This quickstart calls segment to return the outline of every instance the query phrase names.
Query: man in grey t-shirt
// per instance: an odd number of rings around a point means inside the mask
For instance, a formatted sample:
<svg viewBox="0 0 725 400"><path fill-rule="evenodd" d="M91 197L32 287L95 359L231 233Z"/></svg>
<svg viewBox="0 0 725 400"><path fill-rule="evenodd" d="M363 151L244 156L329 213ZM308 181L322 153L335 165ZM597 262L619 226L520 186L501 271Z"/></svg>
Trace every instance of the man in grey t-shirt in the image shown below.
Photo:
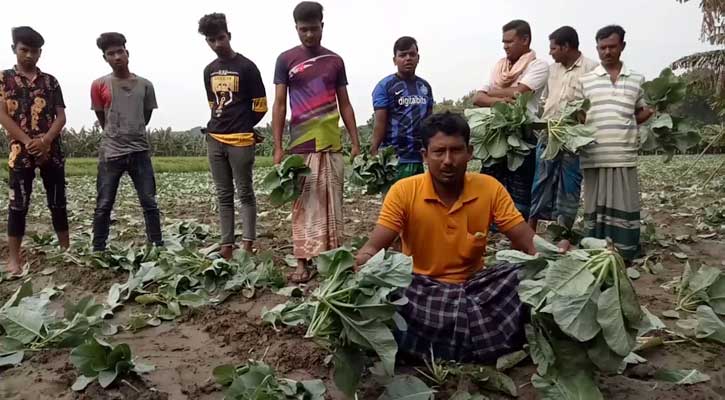
<svg viewBox="0 0 725 400"><path fill-rule="evenodd" d="M149 152L150 148L146 134L146 126L150 120L152 112L157 106L153 85L147 80L130 72L128 66L128 52L125 47L126 39L121 33L102 33L97 42L97 46L102 50L104 59L112 67L112 73L93 81L91 89L92 108L96 113L99 122L103 129L103 136L99 151L99 158L97 182L97 200L93 225L93 251L104 251L109 233L110 217L120 180L124 173L128 173L133 182L143 209L147 237L148 241L156 245L162 245L160 222L160 214L156 199L156 187L154 173Z"/></svg>

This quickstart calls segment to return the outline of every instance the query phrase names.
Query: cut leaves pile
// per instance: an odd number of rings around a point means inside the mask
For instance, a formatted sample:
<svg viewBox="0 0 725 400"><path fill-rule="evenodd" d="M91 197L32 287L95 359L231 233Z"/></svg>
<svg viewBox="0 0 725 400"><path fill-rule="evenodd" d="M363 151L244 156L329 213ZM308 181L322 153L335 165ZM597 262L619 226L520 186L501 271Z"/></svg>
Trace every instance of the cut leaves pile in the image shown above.
<svg viewBox="0 0 725 400"><path fill-rule="evenodd" d="M588 99L573 101L566 104L561 112L561 117L547 120L547 144L541 158L545 160L553 160L562 151L567 151L571 153L577 154L580 148L585 146L594 141L593 135L595 130L591 127L580 123L580 116L586 113L590 107L590 103Z"/></svg>
<svg viewBox="0 0 725 400"><path fill-rule="evenodd" d="M535 241L539 255L531 256L512 250L499 251L495 256L500 260L525 264L524 277L519 286L519 295L522 301L531 306L531 323L525 328L531 356L537 367L537 373L532 378L532 383L543 399L602 399L593 375L595 369L608 372L618 372L623 370L627 363L626 359L636 348L638 334L651 330L651 324L640 306L632 284L625 271L623 260L611 244L597 239L584 238L582 244L585 248L573 250L564 255L559 254L556 247L542 240Z"/></svg>
<svg viewBox="0 0 725 400"><path fill-rule="evenodd" d="M682 153L699 144L702 139L698 129L685 117L677 112L677 108L683 101L687 95L687 83L685 79L674 75L670 69L664 69L658 77L651 81L645 82L643 86L645 100L649 106L655 109L655 114L640 127L640 148L645 151L652 151L659 150L665 153L665 162L670 161L678 149Z"/></svg>
<svg viewBox="0 0 725 400"><path fill-rule="evenodd" d="M278 207L293 201L298 198L301 193L301 189L300 178L310 174L310 170L306 165L303 157L299 155L289 155L280 164L275 166L264 179L262 183L263 187L270 191L269 200L273 206Z"/></svg>
<svg viewBox="0 0 725 400"><path fill-rule="evenodd" d="M725 317L725 273L717 267L702 266L694 271L687 261L677 290L677 310L688 312L696 312L696 327L695 334L698 339L709 340L725 344L725 323L722 318Z"/></svg>
<svg viewBox="0 0 725 400"><path fill-rule="evenodd" d="M381 151L375 156L364 154L356 158L353 163L352 173L349 178L351 183L358 186L364 186L366 189L366 194L371 195L386 192L397 179L397 157L394 147L387 147Z"/></svg>
<svg viewBox="0 0 725 400"><path fill-rule="evenodd" d="M66 302L62 316L58 316L49 309L51 298L60 292L53 288L47 288L34 294L32 285L29 280L22 285L0 309L0 366L18 364L22 362L26 351L34 351L47 348L66 348L78 345L95 333L111 333L109 325L104 323L103 318L110 313L101 305L95 303L90 296L80 300L77 304Z"/></svg>
<svg viewBox="0 0 725 400"><path fill-rule="evenodd" d="M533 94L527 92L516 97L514 103L510 104L500 102L495 104L490 108L465 109L464 114L471 129L471 144L473 148L474 158L481 160L484 166L489 167L497 163L506 162L509 170L516 171L523 163L525 158L536 146L529 141L533 141L532 134L527 126L532 122L527 111L527 104Z"/></svg>
<svg viewBox="0 0 725 400"><path fill-rule="evenodd" d="M289 399L310 400L324 400L326 389L321 380L313 380L299 381L283 378L277 378L273 368L261 361L251 360L242 366L226 365L218 366L213 371L213 375L217 383L224 387L224 400L285 400Z"/></svg>
<svg viewBox="0 0 725 400"><path fill-rule="evenodd" d="M404 305L408 299L404 297L392 300L388 297L393 291L408 287L412 280L412 262L409 257L396 253L386 255L382 251L373 257L356 273L353 269L355 261L351 252L343 248L321 254L317 260L317 267L322 279L319 287L303 302L288 302L263 311L261 319L275 326L279 323L292 326L304 325L308 327L305 337L318 340L334 352L335 382L339 389L352 397L355 393L360 376L364 368L364 351L374 351L381 360L383 372L391 377L394 373L395 358L398 348L392 332L393 325L402 331L407 329L405 321L396 311L396 306Z"/></svg>
<svg viewBox="0 0 725 400"><path fill-rule="evenodd" d="M140 374L152 371L154 367L133 359L130 348L127 344L112 345L94 337L90 337L87 342L76 347L70 353L71 362L80 373L72 387L73 391L82 391L91 383L97 380L101 388L106 388L119 378L133 372Z"/></svg>

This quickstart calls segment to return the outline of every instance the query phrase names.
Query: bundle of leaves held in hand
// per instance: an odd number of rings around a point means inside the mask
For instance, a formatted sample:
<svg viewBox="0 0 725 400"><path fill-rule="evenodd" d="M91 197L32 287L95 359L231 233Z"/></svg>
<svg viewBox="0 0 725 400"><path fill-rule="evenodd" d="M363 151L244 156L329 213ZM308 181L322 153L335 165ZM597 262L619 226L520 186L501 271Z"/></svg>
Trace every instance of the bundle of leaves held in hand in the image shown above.
<svg viewBox="0 0 725 400"><path fill-rule="evenodd" d="M643 84L645 100L649 106L655 109L655 114L640 127L640 148L645 151L662 150L666 156L665 162L671 161L676 149L683 153L700 143L701 136L698 130L691 122L677 111L677 106L681 104L687 95L687 83L684 78L675 76L670 69L664 69L658 78Z"/></svg>
<svg viewBox="0 0 725 400"><path fill-rule="evenodd" d="M581 245L589 248L578 249L561 256L556 247L542 240L536 242L538 253L536 257L512 250L499 251L496 255L498 260L524 264L524 277L518 289L520 299L531 307L531 323L525 327L531 356L537 367L537 373L532 378L532 383L543 399L603 399L592 375L595 369L610 372L622 372L627 360L635 349L638 331L647 330L649 321L639 303L633 286L627 275L623 260L611 243L600 239L584 238Z"/></svg>
<svg viewBox="0 0 725 400"><path fill-rule="evenodd" d="M394 147L387 147L380 152L375 156L364 154L356 158L353 163L353 169L350 178L350 182L355 185L366 187L366 194L371 195L386 192L397 179L397 159Z"/></svg>
<svg viewBox="0 0 725 400"><path fill-rule="evenodd" d="M213 371L213 375L217 383L224 387L225 400L260 400L264 399L277 400L293 399L306 400L324 400L326 389L321 380L296 381L289 379L276 377L274 369L264 362L251 360L246 364L236 367L232 365L224 365L216 367Z"/></svg>
<svg viewBox="0 0 725 400"><path fill-rule="evenodd" d="M568 102L564 107L559 118L554 118L547 121L547 146L542 154L541 158L545 160L553 160L563 150L576 154L580 148L585 146L594 141L593 135L594 129L585 125L580 123L580 118L590 107L590 103L588 99Z"/></svg>
<svg viewBox="0 0 725 400"><path fill-rule="evenodd" d="M306 165L302 156L296 155L289 155L280 164L275 166L264 179L262 184L266 189L270 191L269 199L271 204L276 207L280 206L293 201L298 198L301 193L300 177L310 175L310 170Z"/></svg>
<svg viewBox="0 0 725 400"><path fill-rule="evenodd" d="M364 366L364 351L374 351L382 361L382 368L386 374L392 376L398 347L392 332L393 325L402 330L408 329L405 321L396 311L396 307L406 304L408 298L400 297L391 302L389 295L394 291L408 287L412 280L412 261L410 257L397 253L387 255L382 251L373 257L356 273L353 269L355 261L352 253L346 249L337 249L321 254L317 260L317 268L323 279L310 297L301 303L289 302L264 311L262 315L263 320L274 325L278 323L293 326L305 324L308 328L305 337L317 339L334 352L336 387L353 397Z"/></svg>
<svg viewBox="0 0 725 400"><path fill-rule="evenodd" d="M527 104L533 94L527 92L516 97L515 102L511 104L500 102L495 104L490 108L466 109L464 113L471 129L471 144L474 150L474 157L480 160L484 166L488 167L494 164L506 161L509 170L516 171L523 163L525 158L535 146L526 141L529 135L527 126L532 123L527 111Z"/></svg>

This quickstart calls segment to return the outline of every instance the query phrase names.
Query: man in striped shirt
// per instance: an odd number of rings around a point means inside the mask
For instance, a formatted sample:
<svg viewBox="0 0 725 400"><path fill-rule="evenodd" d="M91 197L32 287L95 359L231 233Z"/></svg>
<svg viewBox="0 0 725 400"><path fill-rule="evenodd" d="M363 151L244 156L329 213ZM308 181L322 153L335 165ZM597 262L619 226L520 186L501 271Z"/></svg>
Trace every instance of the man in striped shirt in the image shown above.
<svg viewBox="0 0 725 400"><path fill-rule="evenodd" d="M645 105L642 87L644 76L628 68L619 58L626 45L624 28L611 24L599 30L596 35L597 49L601 63L597 68L580 78L576 97L590 99L591 107L586 116L586 124L595 128L596 143L583 149L580 156L584 185L584 217L588 236L611 239L625 259L630 261L638 256L640 231L640 199L637 166L638 136L638 125L647 120L654 112Z"/></svg>

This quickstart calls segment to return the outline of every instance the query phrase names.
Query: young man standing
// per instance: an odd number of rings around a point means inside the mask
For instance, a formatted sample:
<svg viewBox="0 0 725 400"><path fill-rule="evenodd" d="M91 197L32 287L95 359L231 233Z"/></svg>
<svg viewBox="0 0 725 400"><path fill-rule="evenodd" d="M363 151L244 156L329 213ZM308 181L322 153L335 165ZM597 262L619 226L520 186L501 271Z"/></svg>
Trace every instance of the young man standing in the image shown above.
<svg viewBox="0 0 725 400"><path fill-rule="evenodd" d="M344 176L341 135L338 122L341 115L352 144L351 155L352 159L359 154L359 142L354 113L346 88L347 80L343 60L339 55L321 46L323 26L323 8L319 3L306 1L297 5L293 12L296 28L301 44L283 53L278 57L275 70L275 98L273 108L274 162L279 165L284 155L282 139L286 113L287 93L289 89L291 111L289 152L302 155L311 171L310 175L303 180L302 194L293 205L292 223L294 255L297 259L297 268L290 280L303 283L311 278L311 273L307 268L308 261L322 252L341 246L343 222L342 213L342 193Z"/></svg>
<svg viewBox="0 0 725 400"><path fill-rule="evenodd" d="M231 37L224 14L215 13L204 16L199 22L198 32L205 36L207 43L218 57L204 69L204 82L212 117L207 125L208 158L217 193L221 232L221 255L226 259L231 258L235 241L234 228L235 224L234 195L235 183L242 206L241 213L243 228L243 249L251 253L256 235L256 200L253 185L253 169L255 158L255 136L253 128L260 121L267 111L267 103L264 85L259 70L252 61L233 50L230 44Z"/></svg>
<svg viewBox="0 0 725 400"><path fill-rule="evenodd" d="M595 129L595 143L582 149L580 156L584 187L584 217L588 236L600 238L611 238L625 260L630 261L638 256L640 248L640 199L637 160L639 138L637 125L646 121L654 113L645 103L643 93L644 76L628 68L619 58L626 45L624 28L611 24L599 30L596 35L597 49L602 64L580 78L576 94L576 99L590 99L591 105L586 117L586 123Z"/></svg>
<svg viewBox="0 0 725 400"><path fill-rule="evenodd" d="M395 147L398 158L398 179L424 173L421 151L421 143L419 135L419 130L421 122L432 113L433 101L432 89L429 83L416 75L416 69L419 62L418 44L414 38L405 36L398 39L394 45L394 56L393 61L397 68L397 73L387 76L377 84L372 94L375 113L372 142L370 151L373 156L377 154L381 144Z"/></svg>
<svg viewBox="0 0 725 400"><path fill-rule="evenodd" d="M493 68L489 83L479 90L474 98L474 105L481 107L490 107L498 102L512 102L517 95L529 92L534 92L527 106L529 114L533 119L537 115L539 107L541 94L546 86L548 74L548 66L546 62L536 57L536 53L530 49L531 39L531 30L529 24L522 20L514 20L503 26L503 40L506 57L502 58ZM528 219L531 202L531 191L535 167L535 152L532 151L519 168L513 172L508 169L507 163L499 163L489 167L482 167L481 172L492 176L499 180L511 195L518 210ZM536 145L536 138L532 135L527 139L532 145Z"/></svg>
<svg viewBox="0 0 725 400"><path fill-rule="evenodd" d="M26 219L35 177L35 169L39 167L53 224L61 248L66 249L69 245L69 238L65 188L64 157L61 147L60 133L66 122L64 101L60 85L52 75L42 72L37 66L45 40L38 32L27 26L12 28L12 49L18 61L14 68L0 72L0 123L5 129L10 139L10 152L8 164L9 174L8 247L9 254L7 270L12 275L22 273L21 245L26 226Z"/></svg>
<svg viewBox="0 0 725 400"><path fill-rule="evenodd" d="M575 221L580 201L582 179L578 155L562 150L555 160L543 160L541 156L547 145L547 136L545 132L540 136L536 151L536 167L532 190L531 213L529 220L530 226L535 230L540 219L556 221L560 225L570 229ZM542 118L544 120L559 118L563 107L570 101L574 100L579 78L594 69L598 63L583 56L579 49L578 33L571 26L564 26L554 31L549 37L550 43L550 54L555 62L549 68L548 82L543 98L545 103Z"/></svg>
<svg viewBox="0 0 725 400"><path fill-rule="evenodd" d="M467 165L472 156L469 126L459 114L447 113L435 114L424 121L420 129L424 160L429 172L396 182L387 194L377 224L368 241L356 254L356 265L361 266L382 249L387 249L400 234L404 253L413 257L413 281L404 293L409 301L397 309L407 322L408 331L395 333L400 350L427 358L431 351L439 358L470 362L490 362L521 347L525 341L524 326L528 311L517 296L518 266L502 265L487 269L484 264L489 226L494 223L511 241L513 247L531 254L536 252L533 243L534 233L514 206L512 199L500 182L485 174L467 173Z"/></svg>
<svg viewBox="0 0 725 400"><path fill-rule="evenodd" d="M128 64L129 53L125 46L126 42L124 35L114 32L101 34L96 43L103 54L103 58L111 67L112 73L95 80L91 87L91 100L93 109L103 130L103 137L100 145L97 181L97 200L93 224L93 251L104 251L109 234L110 218L121 177L127 172L134 184L143 212L145 222L147 241L156 245L163 245L160 223L160 213L157 205L155 178L150 156L150 148L146 134L146 127L157 104L153 85L147 80L129 71Z"/></svg>

